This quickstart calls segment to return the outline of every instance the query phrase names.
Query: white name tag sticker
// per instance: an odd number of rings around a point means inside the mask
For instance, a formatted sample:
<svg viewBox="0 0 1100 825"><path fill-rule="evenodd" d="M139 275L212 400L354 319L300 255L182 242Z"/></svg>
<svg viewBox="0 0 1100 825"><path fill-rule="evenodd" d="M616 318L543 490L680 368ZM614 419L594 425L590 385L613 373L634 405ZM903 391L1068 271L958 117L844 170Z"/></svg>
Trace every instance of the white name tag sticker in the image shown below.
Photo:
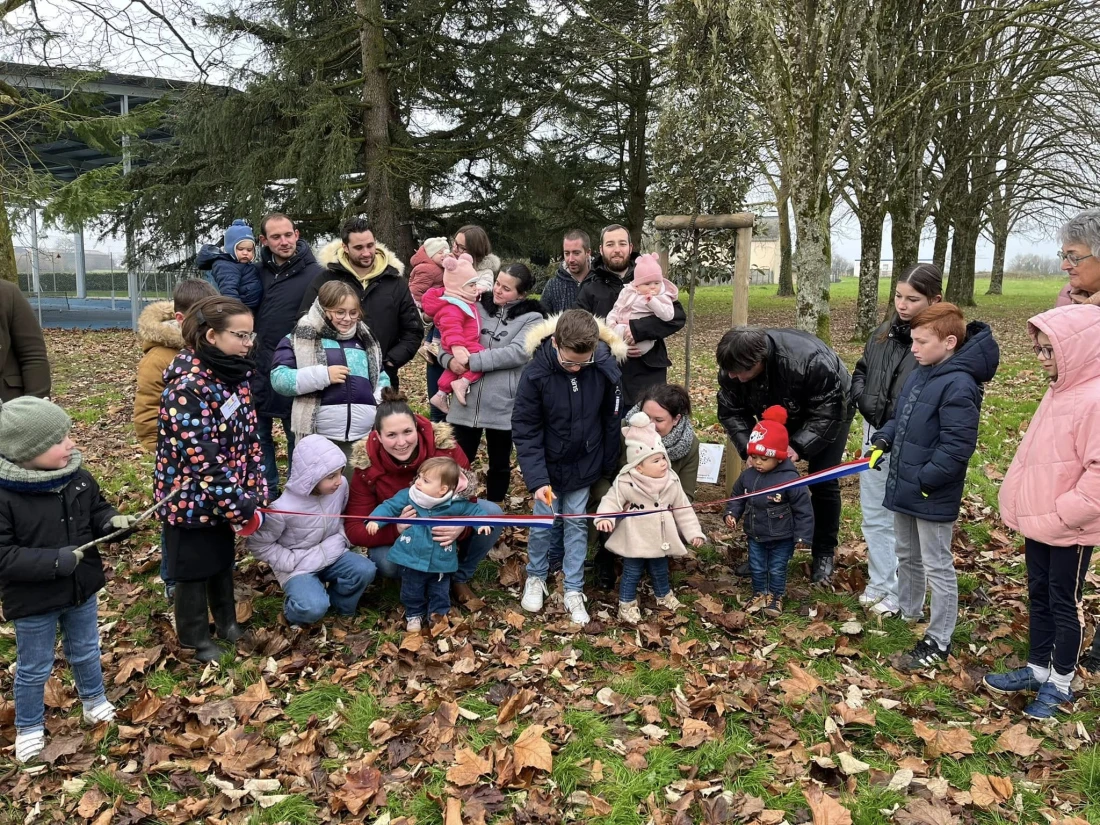
<svg viewBox="0 0 1100 825"><path fill-rule="evenodd" d="M228 420L240 407L242 403L237 395L233 394L221 408L221 412L224 419Z"/></svg>
<svg viewBox="0 0 1100 825"><path fill-rule="evenodd" d="M700 459L697 479L700 483L717 484L725 448L722 444L700 443Z"/></svg>

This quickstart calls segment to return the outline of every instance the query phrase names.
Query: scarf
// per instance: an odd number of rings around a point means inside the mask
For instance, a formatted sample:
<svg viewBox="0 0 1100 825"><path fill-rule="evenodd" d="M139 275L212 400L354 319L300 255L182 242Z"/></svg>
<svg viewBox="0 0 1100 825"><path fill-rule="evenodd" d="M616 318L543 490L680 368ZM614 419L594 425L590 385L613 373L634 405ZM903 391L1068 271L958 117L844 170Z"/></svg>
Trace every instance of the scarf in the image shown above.
<svg viewBox="0 0 1100 825"><path fill-rule="evenodd" d="M256 367L255 362L249 357L245 356L227 355L215 347L209 345L204 342L199 347L196 354L218 381L230 386L238 385L249 377Z"/></svg>
<svg viewBox="0 0 1100 825"><path fill-rule="evenodd" d="M82 464L82 456L79 451L74 450L66 467L56 470L41 470L25 468L0 456L0 488L16 492L33 493L58 492L70 483L78 472Z"/></svg>
<svg viewBox="0 0 1100 825"><path fill-rule="evenodd" d="M338 333L325 315L319 300L315 300L309 311L298 323L291 334L291 338L297 369L318 366L328 366L323 342L325 338L332 340L350 340L357 337L367 355L369 378L372 390L377 390L381 370L382 358L380 346L364 322L360 320L356 328L345 334ZM298 437L316 433L316 423L323 391L295 396L292 407L291 429Z"/></svg>
<svg viewBox="0 0 1100 825"><path fill-rule="evenodd" d="M670 461L677 461L683 458L690 452L694 437L694 433L688 415L682 415L677 423L667 435L661 437ZM641 405L637 404L624 417L625 422L634 414L641 411Z"/></svg>
<svg viewBox="0 0 1100 825"><path fill-rule="evenodd" d="M631 468L627 473L630 480L639 491L648 499L653 501L655 507L662 506L661 498L666 489L670 486L670 476L675 474L667 469L665 475L659 478L653 478L643 475L635 468Z"/></svg>
<svg viewBox="0 0 1100 825"><path fill-rule="evenodd" d="M445 496L439 497L430 497L414 485L409 490L409 497L413 504L425 510L429 510L442 505L450 503L454 496L454 492L449 492Z"/></svg>

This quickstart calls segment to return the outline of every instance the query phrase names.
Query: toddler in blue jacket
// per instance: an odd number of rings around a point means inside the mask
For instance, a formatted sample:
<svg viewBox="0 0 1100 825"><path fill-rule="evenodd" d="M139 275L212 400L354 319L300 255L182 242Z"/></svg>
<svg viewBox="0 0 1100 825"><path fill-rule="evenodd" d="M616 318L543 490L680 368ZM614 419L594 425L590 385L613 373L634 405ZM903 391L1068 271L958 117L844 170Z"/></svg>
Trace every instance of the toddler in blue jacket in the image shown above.
<svg viewBox="0 0 1100 825"><path fill-rule="evenodd" d="M388 559L400 569L401 580L400 599L405 609L407 632L420 632L425 618L432 614L444 615L449 612L451 576L458 568L458 560L455 545L442 546L432 539L431 526L423 524L404 525L398 524L399 537L390 550ZM426 460L421 466L412 486L379 505L371 515L394 517L398 516L430 518L484 515L479 503L455 497L461 469L451 457L438 456ZM376 521L367 521L367 533L376 534L382 525ZM488 525L477 528L478 534L487 535L492 531Z"/></svg>
<svg viewBox="0 0 1100 825"><path fill-rule="evenodd" d="M260 305L263 295L263 291L255 239L251 228L245 220L237 218L225 232L223 249L209 243L202 246L196 258L196 265L198 269L210 272L210 279L221 295L237 299L253 310Z"/></svg>

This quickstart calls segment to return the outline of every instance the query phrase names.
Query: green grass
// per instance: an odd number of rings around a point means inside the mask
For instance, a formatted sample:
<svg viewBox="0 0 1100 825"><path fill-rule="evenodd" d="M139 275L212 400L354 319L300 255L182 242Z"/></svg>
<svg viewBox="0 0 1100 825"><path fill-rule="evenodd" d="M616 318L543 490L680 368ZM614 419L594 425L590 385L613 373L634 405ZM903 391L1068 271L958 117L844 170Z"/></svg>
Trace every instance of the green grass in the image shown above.
<svg viewBox="0 0 1100 825"><path fill-rule="evenodd" d="M122 797L129 802L135 801L139 795L136 789L122 780L114 770L103 768L94 768L85 775L86 779L111 799Z"/></svg>
<svg viewBox="0 0 1100 825"><path fill-rule="evenodd" d="M683 681L684 675L682 670L671 668L665 668L654 670L642 663L638 663L633 673L620 677L612 682L611 687L617 692L629 697L635 698L645 695L653 695L659 697L664 697Z"/></svg>
<svg viewBox="0 0 1100 825"><path fill-rule="evenodd" d="M325 720L335 711L337 702L342 701L346 704L349 699L349 695L345 689L339 686L325 683L320 683L305 691L294 696L284 709L283 714L300 726L305 725L313 715L320 720Z"/></svg>
<svg viewBox="0 0 1100 825"><path fill-rule="evenodd" d="M340 734L342 739L352 745L366 748L370 748L370 726L378 719L384 716L383 711L373 692L363 692L347 703L344 712L345 723L341 729Z"/></svg>
<svg viewBox="0 0 1100 825"><path fill-rule="evenodd" d="M318 805L305 796L299 795L292 795L266 809L257 806L247 820L247 825L312 825L320 821L318 813L319 809Z"/></svg>

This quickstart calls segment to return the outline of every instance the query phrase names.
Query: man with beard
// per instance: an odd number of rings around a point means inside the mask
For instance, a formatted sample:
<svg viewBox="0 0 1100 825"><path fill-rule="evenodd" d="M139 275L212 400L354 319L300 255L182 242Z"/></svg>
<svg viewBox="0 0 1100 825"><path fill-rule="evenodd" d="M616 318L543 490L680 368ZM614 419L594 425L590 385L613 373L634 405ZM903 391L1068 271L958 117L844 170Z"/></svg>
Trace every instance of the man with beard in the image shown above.
<svg viewBox="0 0 1100 825"><path fill-rule="evenodd" d="M591 248L589 235L580 229L573 229L566 233L563 240L563 261L559 266L555 275L547 284L541 296L540 301L544 314L548 316L557 315L576 306L579 290L591 271Z"/></svg>
<svg viewBox="0 0 1100 825"><path fill-rule="evenodd" d="M292 398L272 391L269 382L272 356L281 339L292 331L299 316L299 305L312 280L322 271L308 244L302 240L291 219L282 213L270 213L260 223L260 277L263 288L263 297L255 312L254 324L257 337L253 350L257 368L251 382L254 401L258 415L258 435L263 455L265 476L272 501L279 493L279 476L272 430L275 419L279 419L288 442L288 468L294 445L290 422Z"/></svg>
<svg viewBox="0 0 1100 825"><path fill-rule="evenodd" d="M622 366L622 385L624 409L629 409L648 386L667 383L667 369L670 364L664 339L682 329L686 322L686 315L680 301L674 301L674 318L667 322L653 316L632 320L625 340L630 347L627 360ZM600 252L593 260L590 275L581 286L575 308L583 309L600 318L605 318L613 307L625 283L633 280L635 261L639 254L633 250L628 229L615 223L602 230ZM651 340L655 344L647 353L641 354L635 344Z"/></svg>

